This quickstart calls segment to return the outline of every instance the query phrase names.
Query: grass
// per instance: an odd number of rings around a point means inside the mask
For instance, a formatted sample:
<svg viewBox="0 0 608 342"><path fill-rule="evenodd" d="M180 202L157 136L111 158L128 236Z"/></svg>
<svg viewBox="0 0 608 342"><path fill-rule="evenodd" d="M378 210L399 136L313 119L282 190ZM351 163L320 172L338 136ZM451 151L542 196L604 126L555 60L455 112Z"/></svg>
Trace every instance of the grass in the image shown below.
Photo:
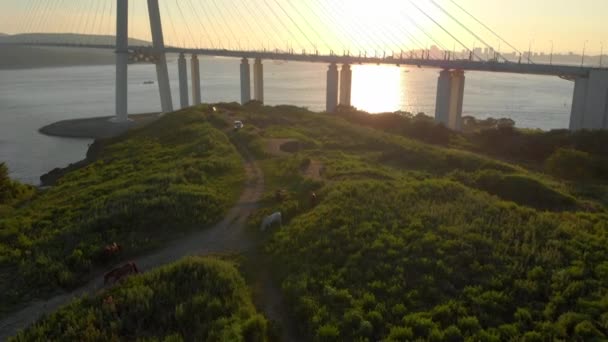
<svg viewBox="0 0 608 342"><path fill-rule="evenodd" d="M177 121L136 132L118 141L108 142L100 159L112 166L118 156L131 160L163 146L171 149L172 155L158 154L142 159L146 168L97 166L107 178L95 171L83 169L67 176L64 180L74 187L65 189L65 200L83 188L90 201L109 192L105 187L96 189L98 177L109 183L128 175L111 193L119 199L154 187L163 193L183 188L180 180L226 181L221 185L240 184L242 174L225 159L237 154L227 139L237 139L255 154L264 173L266 187L260 209L249 218L250 236L263 244L262 250L248 254L268 267L281 285L299 334L310 341L500 340L600 340L608 337L608 221L606 185L600 179L568 180L544 171L545 160L522 160L511 158L514 150L495 150L479 144L497 134L509 142L514 133L502 128L492 134L484 131L478 136L457 135L423 120L411 126L387 129L394 120L403 120L403 116L384 116L381 123L367 122L371 117L317 114L291 106L269 107L254 103L246 106L218 104L216 113L193 112L172 116ZM579 143L590 158L605 158L589 137L560 137L555 144L576 150ZM301 149L285 156L274 156L265 151L267 140L280 138L299 140ZM201 138L199 128L223 146L202 158L192 172L187 160L210 148L200 149L191 140ZM277 210L283 212L283 228L258 232L262 217ZM552 155L552 136L538 138L532 131L516 138L542 142L542 158ZM226 137L220 130L228 119L243 120L245 128ZM307 178L304 171L313 160L323 165L322 180ZM168 166L145 181L132 184L132 179L158 165ZM114 212L113 200L98 204L94 217L104 217L104 211ZM188 211L169 211L171 220L189 220ZM568 170L568 158L559 158L559 170ZM256 260L247 260L247 272L255 272ZM420 130L444 134L436 138L425 136ZM316 205L309 200L311 190L319 197ZM164 212L153 218L156 223L168 217ZM212 210L197 213L203 221ZM155 231L144 231L141 236L157 236ZM136 215L135 225L148 221ZM583 139L573 144L563 139ZM62 208L51 201L54 211ZM140 206L147 211L155 206ZM215 179L206 175L217 172Z"/></svg>
<svg viewBox="0 0 608 342"><path fill-rule="evenodd" d="M61 178L56 186L38 193L28 202L16 208L8 215L0 219L0 313L5 314L22 303L82 284L102 268L107 267L106 262L99 257L104 246L116 242L123 246L123 253L113 263L161 246L170 240L190 231L204 228L220 220L238 196L244 176L239 154L224 133L210 124L209 115L194 109L170 114L147 126L118 138L99 142L95 148L99 150L94 162Z"/></svg>
<svg viewBox="0 0 608 342"><path fill-rule="evenodd" d="M279 210L287 217L282 229L258 234L265 243L268 259L277 261L273 266L302 336L313 341L365 340L530 340L541 339L586 340L608 336L605 294L608 288L604 272L607 256L605 191L600 182L588 180L585 188L541 172L542 168L497 159L472 152L476 148L471 141L464 142L465 151L448 142L444 147L408 138L399 132L389 133L328 115L304 114L297 108L251 106L230 109L240 113L255 134L248 140L260 147L268 138L287 138L301 141L304 148L296 153L281 157L261 155L268 190L262 207L250 220L253 232L265 214ZM299 166L312 158L324 163L323 179L310 186ZM311 208L307 195L312 188L320 197L319 205ZM289 191L286 199L279 201L273 195L279 188ZM594 196L578 196L581 191L593 192Z"/></svg>
<svg viewBox="0 0 608 342"><path fill-rule="evenodd" d="M141 340L152 341L267 341L272 335L267 321L254 307L249 290L234 264L230 262L213 258L189 257L178 262L155 270L139 276L133 276L116 286L91 296L87 296L74 301L52 314L42 319L14 337L11 341L29 341L52 340L81 341Z"/></svg>

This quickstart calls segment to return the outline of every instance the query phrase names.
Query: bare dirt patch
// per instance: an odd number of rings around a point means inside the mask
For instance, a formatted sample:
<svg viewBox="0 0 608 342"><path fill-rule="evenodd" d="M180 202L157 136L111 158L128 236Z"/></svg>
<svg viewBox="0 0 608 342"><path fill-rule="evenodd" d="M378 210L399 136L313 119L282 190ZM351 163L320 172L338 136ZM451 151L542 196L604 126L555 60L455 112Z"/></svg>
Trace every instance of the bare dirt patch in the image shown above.
<svg viewBox="0 0 608 342"><path fill-rule="evenodd" d="M304 176L315 180L321 180L322 178L322 174L324 166L320 161L316 160L310 160L310 162L303 172Z"/></svg>
<svg viewBox="0 0 608 342"><path fill-rule="evenodd" d="M284 157L296 152L300 149L300 144L297 140L291 139L284 139L276 138L274 139L267 139L267 142L265 146L265 150L269 155Z"/></svg>

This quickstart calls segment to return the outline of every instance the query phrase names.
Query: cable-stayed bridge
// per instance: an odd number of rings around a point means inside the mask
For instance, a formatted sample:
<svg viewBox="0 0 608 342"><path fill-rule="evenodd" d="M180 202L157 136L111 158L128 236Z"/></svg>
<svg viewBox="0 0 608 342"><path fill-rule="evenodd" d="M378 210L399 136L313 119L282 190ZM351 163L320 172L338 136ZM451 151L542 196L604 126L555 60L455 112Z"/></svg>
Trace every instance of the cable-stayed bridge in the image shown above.
<svg viewBox="0 0 608 342"><path fill-rule="evenodd" d="M530 52L520 51L454 0L418 2L403 0L409 7L383 8L380 0L375 11L393 10L391 14L398 22L408 22L406 27L389 22L383 27L369 23L349 24L340 19L340 2L345 0L327 1L315 0L296 2L289 0L265 0L240 2L215 0L175 0L173 7L168 6L169 0L87 0L80 7L91 6L87 17L68 16L57 30L64 32L104 33L115 34L115 42L55 42L38 40L0 43L1 48L22 45L110 49L116 51L116 123L128 121L127 109L128 95L127 83L128 65L135 62L155 63L162 111L168 112L174 109L170 91L166 53L177 53L180 91L180 107L201 103L201 86L199 56L216 56L240 58L241 102L264 101L263 60L301 61L328 64L326 88L326 111L333 112L338 105L351 105L352 64L368 64L407 65L439 69L435 119L453 129L460 129L464 101L465 71L484 71L555 76L575 82L570 123L570 129L608 129L608 70L601 68L533 63ZM54 14L62 10L62 1L28 0L23 32L31 32L52 22ZM149 44L129 44L130 32L141 30L141 26L133 23L145 19L150 23ZM509 47L514 53L505 54L488 42L488 35L500 45ZM475 48L462 42L471 37L484 46ZM186 56L190 57L191 83L189 85ZM253 98L252 93L250 60L253 61ZM452 49L445 48L446 40L453 43Z"/></svg>

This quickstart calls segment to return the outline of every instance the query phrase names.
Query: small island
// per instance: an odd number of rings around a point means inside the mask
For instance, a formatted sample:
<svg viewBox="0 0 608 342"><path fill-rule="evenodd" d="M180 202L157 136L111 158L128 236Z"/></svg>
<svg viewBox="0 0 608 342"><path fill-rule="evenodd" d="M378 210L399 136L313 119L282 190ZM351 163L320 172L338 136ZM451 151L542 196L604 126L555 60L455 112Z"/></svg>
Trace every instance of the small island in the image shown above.
<svg viewBox="0 0 608 342"><path fill-rule="evenodd" d="M86 340L147 336L152 340L332 341L483 340L599 340L607 337L608 251L608 132L537 131L517 129L510 120L465 120L463 133L451 131L424 115L401 112L372 115L349 107L340 107L336 114L318 113L291 106L267 106L254 102L243 106L231 103L198 106L174 112L93 144L86 162L59 175L54 185L43 191L8 179L6 168L0 169L0 304L1 321L15 328L1 337L23 342L43 338ZM131 261L142 274L133 273L113 284L104 284L104 274ZM278 212L283 220L266 229L265 219ZM233 128L236 120L243 122L243 128Z"/></svg>

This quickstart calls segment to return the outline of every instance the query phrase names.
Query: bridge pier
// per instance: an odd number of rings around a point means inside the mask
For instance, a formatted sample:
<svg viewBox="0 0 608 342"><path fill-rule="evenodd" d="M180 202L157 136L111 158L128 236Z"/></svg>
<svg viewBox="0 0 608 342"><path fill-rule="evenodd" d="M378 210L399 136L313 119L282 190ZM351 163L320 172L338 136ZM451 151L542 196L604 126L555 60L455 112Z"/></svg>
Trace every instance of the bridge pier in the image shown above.
<svg viewBox="0 0 608 342"><path fill-rule="evenodd" d="M181 108L185 108L189 107L188 81L187 68L187 64L186 59L183 53L180 53L178 61L178 70L179 82L180 98L180 102Z"/></svg>
<svg viewBox="0 0 608 342"><path fill-rule="evenodd" d="M263 69L263 65L260 58L256 58L254 64L253 70L254 78L254 100L259 102L264 103L264 90Z"/></svg>
<svg viewBox="0 0 608 342"><path fill-rule="evenodd" d="M191 63L192 93L192 97L193 105L198 105L202 103L201 98L201 92L200 71L200 67L198 58L196 54L193 54L191 58Z"/></svg>
<svg viewBox="0 0 608 342"><path fill-rule="evenodd" d="M438 81L436 103L435 122L444 124L448 128L455 130L461 130L461 123L464 93L465 78L463 70L442 70L440 74Z"/></svg>
<svg viewBox="0 0 608 342"><path fill-rule="evenodd" d="M241 94L241 104L244 105L251 101L251 89L250 82L251 84L250 75L250 68L249 63L247 58L243 58L241 62L240 69Z"/></svg>
<svg viewBox="0 0 608 342"><path fill-rule="evenodd" d="M153 45L154 50L158 55L158 61L156 65L157 76L161 102L162 111L166 113L173 111L173 108L167 64L165 52L164 40L158 0L147 0L149 17L150 21Z"/></svg>
<svg viewBox="0 0 608 342"><path fill-rule="evenodd" d="M575 81L570 120L570 130L574 131L584 129L594 130L601 129L608 129L608 70L590 70L588 77L578 77Z"/></svg>
<svg viewBox="0 0 608 342"><path fill-rule="evenodd" d="M116 116L111 120L115 122L124 122L128 121L128 50L128 0L117 0L117 15L116 38L116 79L115 108Z"/></svg>
<svg viewBox="0 0 608 342"><path fill-rule="evenodd" d="M343 64L340 73L340 85L339 104L342 106L351 106L352 75L352 71L350 65L351 64Z"/></svg>
<svg viewBox="0 0 608 342"><path fill-rule="evenodd" d="M338 92L339 82L338 69L336 63L331 63L327 72L326 100L326 110L328 113L332 113L336 110L338 102Z"/></svg>

